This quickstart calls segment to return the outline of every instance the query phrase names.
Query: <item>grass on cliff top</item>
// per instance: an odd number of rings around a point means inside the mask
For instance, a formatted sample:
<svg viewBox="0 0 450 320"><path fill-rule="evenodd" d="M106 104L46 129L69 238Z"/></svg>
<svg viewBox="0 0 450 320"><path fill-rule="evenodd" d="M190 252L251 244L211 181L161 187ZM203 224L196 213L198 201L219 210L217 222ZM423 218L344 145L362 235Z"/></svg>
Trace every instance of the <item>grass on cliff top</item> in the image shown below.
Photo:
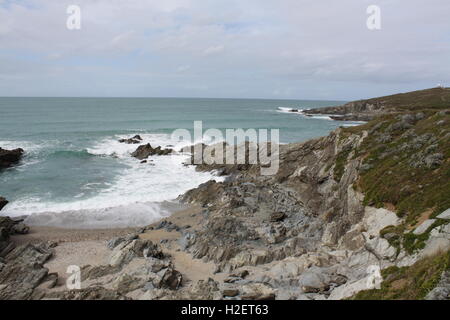
<svg viewBox="0 0 450 320"><path fill-rule="evenodd" d="M437 285L441 278L442 272L450 269L450 251L435 256L426 258L417 262L413 265L409 267L404 267L400 268L395 266L382 270L382 275L384 280L381 285L381 289L376 289L361 291L351 298L353 300L419 300L424 299L429 292Z"/></svg>
<svg viewBox="0 0 450 320"><path fill-rule="evenodd" d="M400 111L413 111L427 109L444 109L449 108L450 102L450 88L433 88L429 89L399 94L365 100L360 100L374 105L383 104L386 109L394 109Z"/></svg>
<svg viewBox="0 0 450 320"><path fill-rule="evenodd" d="M366 170L361 170L357 188L365 194L365 204L379 207L394 206L398 215L406 218L407 223L413 225L424 211L431 208L433 217L450 207L450 115L428 110L424 112L425 118L415 123L412 128L387 131L388 127L398 122L397 116L391 115L381 117L362 126L343 129L343 135L361 134L364 129L370 133L356 152L354 157L361 157ZM414 161L436 153L442 154L442 164L430 167L425 165L417 166L411 165ZM427 135L432 139L421 144L416 142L415 138ZM384 135L389 135L388 141L380 142L380 138ZM408 135L413 132L414 136Z"/></svg>

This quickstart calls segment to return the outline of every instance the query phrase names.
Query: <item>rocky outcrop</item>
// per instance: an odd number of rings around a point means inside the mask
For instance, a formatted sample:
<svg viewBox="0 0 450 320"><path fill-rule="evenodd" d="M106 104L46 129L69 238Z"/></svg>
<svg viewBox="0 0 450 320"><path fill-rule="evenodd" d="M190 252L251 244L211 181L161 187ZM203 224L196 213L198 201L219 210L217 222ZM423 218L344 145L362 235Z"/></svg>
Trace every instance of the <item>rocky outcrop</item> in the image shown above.
<svg viewBox="0 0 450 320"><path fill-rule="evenodd" d="M427 300L449 300L450 298L450 271L444 271L439 282L434 289L433 289L427 294L426 299Z"/></svg>
<svg viewBox="0 0 450 320"><path fill-rule="evenodd" d="M21 159L23 155L24 151L24 150L20 148L12 150L8 150L0 148L0 170L3 169L8 168L18 163Z"/></svg>
<svg viewBox="0 0 450 320"><path fill-rule="evenodd" d="M15 243L10 240L10 235L28 233L29 227L25 225L21 219L15 220L4 216L0 216L0 299L27 299L36 298L39 296L34 296L36 288L42 283L48 280L48 270L42 266L53 255L52 248L53 244L47 244L43 243L37 244L27 244L16 247ZM8 202L2 198L4 202Z"/></svg>
<svg viewBox="0 0 450 320"><path fill-rule="evenodd" d="M126 139L120 139L119 141L120 143L133 144L137 144L141 143L142 139L140 135L134 135L136 136Z"/></svg>
<svg viewBox="0 0 450 320"><path fill-rule="evenodd" d="M384 280L399 281L381 270L394 270L400 278L404 267L413 269L423 260L450 250L450 218L446 191L448 187L448 160L443 155L448 153L448 128L436 125L448 122L448 113L414 110L414 112L389 115L358 128L338 129L327 136L302 143L281 145L279 150L280 166L278 172L271 176L260 175L260 165L247 162L237 165L199 163L197 170L212 170L227 177L220 181L210 181L180 196L180 200L200 207L198 224L193 227L179 227L178 222L164 221L144 229L171 235L178 232L180 239L164 239L158 244L138 233L108 241L111 256L106 264L82 267L84 289L43 295L38 287L50 276L41 267L50 252L47 247L22 248L16 252L8 248L6 264L0 265L0 278L13 285L23 272L15 261L35 261L38 271L28 270L33 276L32 286L20 288L20 296L27 298L38 297L72 299L238 299L260 300L277 299L334 300L351 298L363 291L378 290ZM350 103L343 108L325 110L340 116L354 115L371 117L380 114L398 113L403 110L403 96ZM212 264L220 277L190 283L183 270L175 268L176 259L163 248L179 251ZM448 299L448 273L439 266L439 277L432 277L435 288L427 288L427 299ZM169 152L146 144L139 147L132 155L143 160L151 155ZM249 149L250 143L237 146L225 146L225 153L235 148ZM8 235L14 227L6 219L3 234ZM387 189L393 191L392 204L381 192ZM12 290L0 288L0 294L12 298ZM195 158L196 149L190 147L181 151L191 153L191 161ZM427 177L415 192L410 191L423 176ZM198 145L202 152L212 146ZM425 194L428 189L433 190L430 195ZM420 205L423 212L415 212Z"/></svg>
<svg viewBox="0 0 450 320"><path fill-rule="evenodd" d="M0 272L0 299L26 299L41 298L36 289L40 284L44 283L49 275L48 269L43 266L45 262L49 260L53 253L51 244L26 244L16 248L5 256L5 263Z"/></svg>
<svg viewBox="0 0 450 320"><path fill-rule="evenodd" d="M401 94L350 102L340 106L334 106L330 107L309 109L302 112L306 115L312 115L323 114L330 115L330 119L341 121L370 121L381 115L396 113L407 111L414 111L418 109L435 109L444 108L450 101L450 88L433 88L431 89L423 90Z"/></svg>
<svg viewBox="0 0 450 320"><path fill-rule="evenodd" d="M137 148L131 155L136 158L140 160L142 160L146 159L150 156L157 155L167 155L173 152L173 149L167 148L168 149L163 149L159 146L155 148L154 148L149 144L145 144L147 145L142 145Z"/></svg>
<svg viewBox="0 0 450 320"><path fill-rule="evenodd" d="M3 208L3 207L7 205L8 203L8 202L5 198L1 197L0 198L0 212Z"/></svg>
<svg viewBox="0 0 450 320"><path fill-rule="evenodd" d="M232 273L244 268L252 269L245 280L228 277L222 296L241 299L247 296L242 294L242 284L264 283L270 286L276 299L342 299L351 297L360 291L379 285L382 280L380 270L393 266L410 266L425 257L450 249L448 229L450 225L443 221L444 213L427 222L412 234L418 237L414 245L399 239L398 230L405 230L406 218L399 218L395 212L386 208L377 208L364 201L365 197L358 185L363 173L373 169L376 164L368 162L359 151L367 139L373 141L386 135L381 143L387 143L404 130L409 130L428 117L419 111L411 115L394 116L392 121L362 130L349 130L339 129L324 137L306 142L280 146L280 168L275 176L260 176L258 165L224 166L202 164L197 166L199 170L217 170L223 167L228 177L222 182L210 181L188 192L180 198L184 202L202 205L203 226L199 230L184 233L183 248L195 257L214 262L217 266L216 272ZM437 139L429 135L412 143L421 143L420 148L429 148L423 159L423 167L435 169L444 163L443 158L437 156L427 162L426 157L435 153ZM353 105L357 110L377 112L384 109ZM408 245L420 250L412 254L408 252ZM388 157L380 152L380 158ZM382 134L380 128L386 129Z"/></svg>
<svg viewBox="0 0 450 320"><path fill-rule="evenodd" d="M29 227L24 224L21 219L15 220L4 216L0 216L0 258L5 256L15 248L15 244L10 241L10 235L19 234L25 234L29 232Z"/></svg>

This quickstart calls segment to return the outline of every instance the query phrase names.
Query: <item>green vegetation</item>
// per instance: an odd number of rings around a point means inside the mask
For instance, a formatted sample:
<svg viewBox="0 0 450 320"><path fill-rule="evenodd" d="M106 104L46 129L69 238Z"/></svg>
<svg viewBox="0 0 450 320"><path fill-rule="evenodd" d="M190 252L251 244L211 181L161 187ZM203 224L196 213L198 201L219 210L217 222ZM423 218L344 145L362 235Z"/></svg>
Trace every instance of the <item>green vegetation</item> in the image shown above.
<svg viewBox="0 0 450 320"><path fill-rule="evenodd" d="M414 111L428 109L442 109L449 108L450 102L450 88L434 88L417 91L370 99L363 101L375 105L381 104L385 106L385 109L391 110L393 109L397 111Z"/></svg>
<svg viewBox="0 0 450 320"><path fill-rule="evenodd" d="M364 204L378 207L385 207L396 212L399 217L404 217L404 223L396 227L388 227L381 231L381 236L385 237L391 245L399 249L403 248L410 254L424 247L432 229L442 224L448 223L448 220L437 220L427 231L420 235L414 235L411 231L421 222L429 218L433 218L450 207L450 89L437 88L369 100L367 102L375 104L382 104L395 113L383 115L364 125L342 129L340 139L356 134L362 136L364 131L368 133L362 144L355 150L352 159L358 158L362 161L359 180L353 186L365 195ZM336 156L334 172L336 181L340 181L351 150L344 150Z"/></svg>
<svg viewBox="0 0 450 320"><path fill-rule="evenodd" d="M397 128L401 115L393 115L383 116L363 126L344 129L344 134L362 134L363 129L370 133L357 151L355 155L363 158L363 166L368 170L362 170L358 186L365 195L365 204L380 207L391 204L395 207L398 214L407 218L408 223L413 224L419 215L432 207L434 216L450 207L450 113L425 111L424 118L405 128ZM429 157L441 157L434 163L430 163ZM338 158L336 167L340 162Z"/></svg>
<svg viewBox="0 0 450 320"><path fill-rule="evenodd" d="M433 229L441 225L443 225L449 223L449 221L440 219L436 221L425 231L425 232L419 235L416 235L411 232L403 234L403 243L402 241L403 247L407 253L411 254L418 250L422 250L425 246L425 242L429 239L430 233Z"/></svg>
<svg viewBox="0 0 450 320"><path fill-rule="evenodd" d="M429 257L417 262L413 265L409 267L392 267L382 270L382 275L384 280L381 285L381 289L376 289L361 291L351 298L354 300L413 300L424 299L427 294L436 286L440 279L443 271L450 269L450 252L446 252L433 257Z"/></svg>

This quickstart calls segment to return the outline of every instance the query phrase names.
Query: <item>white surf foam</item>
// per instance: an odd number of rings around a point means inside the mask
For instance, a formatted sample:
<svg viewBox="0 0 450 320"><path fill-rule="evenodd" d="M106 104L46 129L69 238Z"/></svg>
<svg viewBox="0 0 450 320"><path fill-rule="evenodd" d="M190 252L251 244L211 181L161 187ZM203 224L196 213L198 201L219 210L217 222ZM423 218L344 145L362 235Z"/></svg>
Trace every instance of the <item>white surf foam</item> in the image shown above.
<svg viewBox="0 0 450 320"><path fill-rule="evenodd" d="M284 113L297 114L301 114L303 110L302 109L298 109L283 107L278 107L277 110L277 112ZM293 110L297 110L298 111L293 111Z"/></svg>
<svg viewBox="0 0 450 320"><path fill-rule="evenodd" d="M79 199L83 197L82 192L70 202L45 202L35 198L20 199L7 205L2 214L16 216L31 214L30 223L37 220L41 222L46 220L37 217L47 217L48 225L57 221L66 224L71 221L70 228L79 225L78 221L85 219L87 224L93 227L117 227L134 226L144 222L149 223L167 215L167 210L161 209L160 203L175 199L181 194L211 179L222 180L209 172L197 172L193 166L185 166L186 155L180 154L149 157L148 162L141 164L139 160L131 157L131 153L137 148L138 144L131 144L119 143L118 140L129 136L116 136L103 140L87 149L89 153L101 156L114 156L127 167L113 182L110 186L91 198ZM172 147L176 150L180 147L172 142L169 135L161 134L141 134L143 144L149 143L153 146ZM94 186L87 184L82 188L88 189ZM68 214L73 218L67 219ZM64 219L58 215L65 215Z"/></svg>

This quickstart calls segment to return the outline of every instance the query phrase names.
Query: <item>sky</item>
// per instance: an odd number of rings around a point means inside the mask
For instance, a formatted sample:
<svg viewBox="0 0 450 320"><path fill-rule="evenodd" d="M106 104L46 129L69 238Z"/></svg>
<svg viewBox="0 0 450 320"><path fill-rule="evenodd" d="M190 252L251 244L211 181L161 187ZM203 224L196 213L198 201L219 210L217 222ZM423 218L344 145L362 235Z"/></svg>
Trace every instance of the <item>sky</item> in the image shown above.
<svg viewBox="0 0 450 320"><path fill-rule="evenodd" d="M222 0L0 0L0 96L171 97L196 97L343 100L353 100L433 87L440 84L450 87L450 0L440 0ZM370 30L367 26L367 9L371 4L380 7L381 30ZM81 11L81 29L67 29L67 7L77 5Z"/></svg>

